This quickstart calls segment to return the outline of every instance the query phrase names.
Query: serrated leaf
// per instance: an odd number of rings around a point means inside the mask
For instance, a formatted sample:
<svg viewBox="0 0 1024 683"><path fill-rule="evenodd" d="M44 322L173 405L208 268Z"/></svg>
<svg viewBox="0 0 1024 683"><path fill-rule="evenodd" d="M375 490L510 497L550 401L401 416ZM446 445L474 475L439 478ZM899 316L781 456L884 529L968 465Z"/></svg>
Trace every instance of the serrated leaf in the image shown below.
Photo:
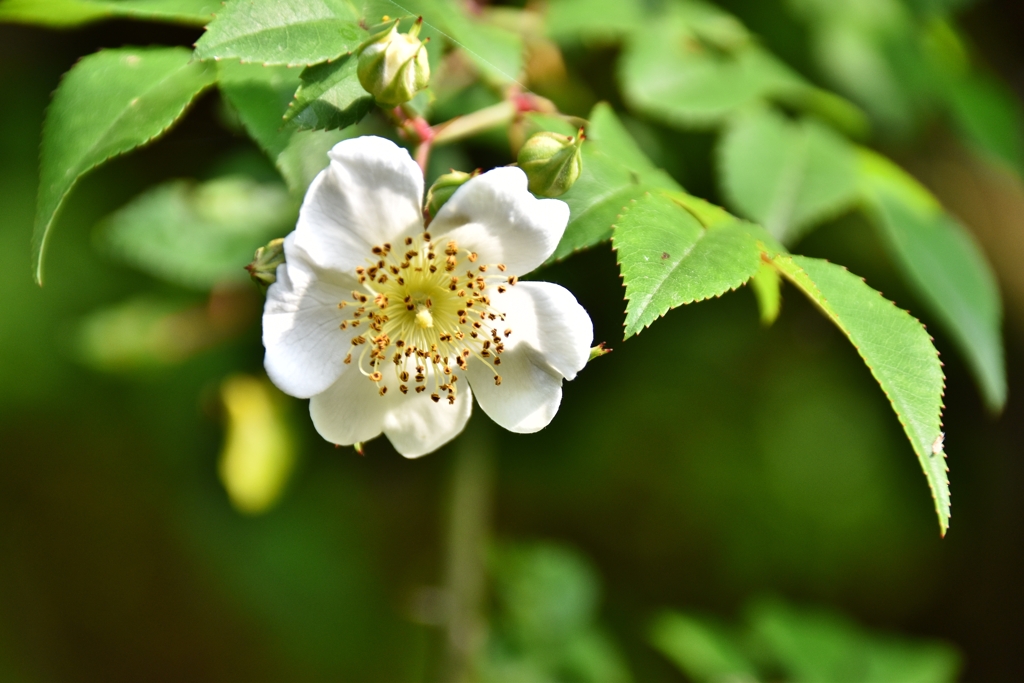
<svg viewBox="0 0 1024 683"><path fill-rule="evenodd" d="M717 124L733 113L755 102L804 90L810 87L798 75L769 53L752 44L731 52L723 52L707 47L676 21L664 20L648 25L629 40L619 63L619 81L625 99L632 107L673 126L690 127L708 127Z"/></svg>
<svg viewBox="0 0 1024 683"><path fill-rule="evenodd" d="M757 272L761 262L761 249L748 224L736 221L713 228L705 228L691 213L663 193L654 193L633 202L616 222L613 241L628 299L624 338L638 333L673 307L721 295L742 285Z"/></svg>
<svg viewBox="0 0 1024 683"><path fill-rule="evenodd" d="M583 144L583 167L580 177L570 190L559 198L570 206L570 222L551 259L557 260L611 238L613 225L618 215L631 200L640 198L650 190L680 190L679 186L667 173L654 167L616 117L610 106L600 102L592 111L587 129L588 141Z"/></svg>
<svg viewBox="0 0 1024 683"><path fill-rule="evenodd" d="M295 218L295 206L280 183L260 183L244 177L227 177L200 184L185 180L173 181L150 189L107 218L101 226L99 237L104 248L117 258L152 275L183 286L203 290L225 282L244 282L248 277L243 268L251 259L256 248L290 230Z"/></svg>
<svg viewBox="0 0 1024 683"><path fill-rule="evenodd" d="M301 129L340 129L359 122L374 106L374 98L365 91L360 83L356 72L357 60L352 54L334 61L307 67L300 75L301 84L295 93L295 97L284 117L285 121L293 120Z"/></svg>
<svg viewBox="0 0 1024 683"><path fill-rule="evenodd" d="M195 55L200 60L233 58L268 65L306 66L333 59L352 51L368 36L357 23L359 19L349 3L342 0L229 0L208 26L206 32L196 44Z"/></svg>
<svg viewBox="0 0 1024 683"><path fill-rule="evenodd" d="M81 176L109 159L152 141L173 125L199 93L214 82L215 72L205 65L191 62L190 52L183 48L124 48L101 51L84 58L65 75L47 112L42 134L39 195L34 227L33 244L36 280L42 283L42 261L47 240L58 211L68 193Z"/></svg>
<svg viewBox="0 0 1024 683"><path fill-rule="evenodd" d="M119 18L154 21L202 26L212 19L214 13L221 5L217 0L117 0L113 1L85 0L4 0L0 5L0 22L24 23L59 28L72 27L106 19Z"/></svg>
<svg viewBox="0 0 1024 683"><path fill-rule="evenodd" d="M850 207L857 199L858 166L855 150L847 141L828 128L811 120L792 122L770 110L760 108L733 119L721 141L719 167L720 182L729 201L741 214L759 223L784 244L793 244L813 225Z"/></svg>
<svg viewBox="0 0 1024 683"><path fill-rule="evenodd" d="M982 251L969 233L954 219L944 212L936 200L910 176L886 159L865 149L861 154L861 184L867 210L882 233L886 245L916 291L954 341L975 377L987 404L994 410L1000 410L1005 403L1007 390L1005 365L1001 331L1002 307L996 278Z"/></svg>
<svg viewBox="0 0 1024 683"><path fill-rule="evenodd" d="M295 195L303 195L314 176L328 164L327 152L334 144L350 136L350 132L338 131L300 131L294 121L286 122L283 117L300 82L298 71L284 67L268 67L231 61L218 64L219 84L222 93L238 114L240 121L247 132L274 162L289 188Z"/></svg>
<svg viewBox="0 0 1024 683"><path fill-rule="evenodd" d="M942 447L941 415L944 378L937 352L923 326L907 312L897 307L844 268L819 259L779 254L772 261L783 275L800 289L835 323L851 341L890 401L912 445L931 488L942 534L949 528L950 498L945 457Z"/></svg>

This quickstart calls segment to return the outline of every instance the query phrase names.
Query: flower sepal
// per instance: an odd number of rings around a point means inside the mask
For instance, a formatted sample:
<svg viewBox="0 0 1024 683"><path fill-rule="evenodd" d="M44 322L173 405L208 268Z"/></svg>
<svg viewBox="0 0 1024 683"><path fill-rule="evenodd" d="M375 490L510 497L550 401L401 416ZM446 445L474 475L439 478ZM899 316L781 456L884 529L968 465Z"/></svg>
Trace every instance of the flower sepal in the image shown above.
<svg viewBox="0 0 1024 683"><path fill-rule="evenodd" d="M285 263L284 238L279 238L271 241L266 245L258 248L255 253L252 262L245 267L253 281L265 288L276 282L278 266Z"/></svg>

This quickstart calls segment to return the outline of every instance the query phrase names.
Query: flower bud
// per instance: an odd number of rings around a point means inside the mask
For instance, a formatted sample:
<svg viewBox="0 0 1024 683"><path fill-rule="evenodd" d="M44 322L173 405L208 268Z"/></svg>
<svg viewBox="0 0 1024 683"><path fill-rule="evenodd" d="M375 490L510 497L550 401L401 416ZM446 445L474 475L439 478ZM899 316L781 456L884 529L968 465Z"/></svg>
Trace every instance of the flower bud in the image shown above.
<svg viewBox="0 0 1024 683"><path fill-rule="evenodd" d="M577 136L567 136L551 132L541 132L530 137L519 151L518 164L527 175L529 182L529 190L535 195L547 197L557 197L569 190L578 178L582 169L581 145L585 137L581 128Z"/></svg>
<svg viewBox="0 0 1024 683"><path fill-rule="evenodd" d="M439 176L427 191L425 206L425 212L429 218L433 219L444 204L449 200L456 190L471 178L479 174L479 170L469 173L452 170L448 173Z"/></svg>
<svg viewBox="0 0 1024 683"><path fill-rule="evenodd" d="M278 238L257 249L252 262L245 267L254 281L265 288L276 281L276 273L278 266L285 262L285 255L283 247L284 238Z"/></svg>
<svg viewBox="0 0 1024 683"><path fill-rule="evenodd" d="M407 33L399 33L397 20L387 28L368 39L359 49L357 72L360 83L366 91L373 95L379 104L392 107L406 103L429 84L430 70L424 42L417 38L422 22L421 17Z"/></svg>

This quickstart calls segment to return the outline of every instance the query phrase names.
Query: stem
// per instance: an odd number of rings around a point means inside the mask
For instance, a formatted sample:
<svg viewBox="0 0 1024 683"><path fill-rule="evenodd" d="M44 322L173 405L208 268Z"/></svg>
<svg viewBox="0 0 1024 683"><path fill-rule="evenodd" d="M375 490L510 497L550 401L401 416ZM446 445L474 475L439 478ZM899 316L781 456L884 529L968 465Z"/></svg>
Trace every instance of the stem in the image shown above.
<svg viewBox="0 0 1024 683"><path fill-rule="evenodd" d="M467 683L472 680L474 665L486 635L486 623L483 616L486 586L486 555L492 499L494 459L491 424L481 416L472 422L458 443L452 475L450 506L447 532L448 538L446 585L449 598L449 607L446 638L446 654L442 679L450 683Z"/></svg>
<svg viewBox="0 0 1024 683"><path fill-rule="evenodd" d="M510 101L503 101L498 103L464 116L457 117L434 127L434 143L439 145L452 143L507 123L512 121L517 113L517 109L514 103Z"/></svg>

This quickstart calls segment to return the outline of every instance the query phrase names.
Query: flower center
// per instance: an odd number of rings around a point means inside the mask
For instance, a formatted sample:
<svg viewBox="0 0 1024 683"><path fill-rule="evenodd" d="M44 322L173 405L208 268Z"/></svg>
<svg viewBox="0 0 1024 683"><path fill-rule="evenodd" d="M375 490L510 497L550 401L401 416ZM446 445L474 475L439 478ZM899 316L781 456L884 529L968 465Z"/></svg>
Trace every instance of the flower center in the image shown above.
<svg viewBox="0 0 1024 683"><path fill-rule="evenodd" d="M342 330L367 325L369 333L356 335L351 341L353 347L364 346L357 361L361 372L378 385L380 396L386 394L388 387L382 383L385 372L394 371L401 393L407 393L412 387L418 394L431 388L431 398L437 403L445 393L450 404L457 398L458 370L466 371L469 358L474 357L485 363L494 374L495 384L501 385L501 377L496 371L506 340L513 332L502 325L505 315L492 308L490 296L493 287L499 294L517 282L516 276L505 276L506 267L502 264L476 264L477 254L459 248L455 241L449 241L441 254L426 232L415 238L405 238L403 250L396 250L388 243L374 247L365 267L358 267L355 272L366 291L352 291L352 299L338 303L340 309L355 307L352 316L339 324ZM345 363L352 363L352 352L345 357Z"/></svg>

